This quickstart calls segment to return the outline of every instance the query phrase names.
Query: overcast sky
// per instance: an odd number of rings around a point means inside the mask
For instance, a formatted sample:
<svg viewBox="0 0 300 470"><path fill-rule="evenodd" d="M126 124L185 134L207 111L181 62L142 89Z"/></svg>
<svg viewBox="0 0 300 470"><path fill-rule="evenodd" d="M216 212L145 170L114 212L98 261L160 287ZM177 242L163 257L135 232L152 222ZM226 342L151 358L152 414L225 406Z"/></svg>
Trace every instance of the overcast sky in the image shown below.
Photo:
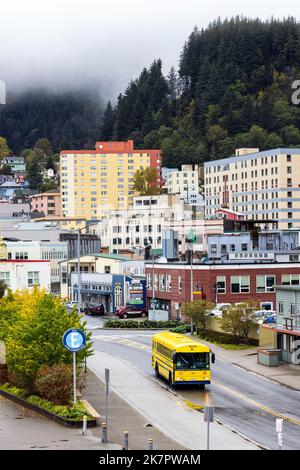
<svg viewBox="0 0 300 470"><path fill-rule="evenodd" d="M148 66L155 58L162 58L165 73L173 65L177 68L179 55L185 41L196 24L200 27L205 27L211 21L219 16L223 18L241 14L245 16L265 18L294 16L300 18L300 0L271 1L251 0L227 1L205 0L0 0L0 79L6 80L8 90L17 87L21 89L30 85L37 86L60 86L99 84L105 97L115 98L118 93L123 90L130 79L136 77L144 66Z"/></svg>

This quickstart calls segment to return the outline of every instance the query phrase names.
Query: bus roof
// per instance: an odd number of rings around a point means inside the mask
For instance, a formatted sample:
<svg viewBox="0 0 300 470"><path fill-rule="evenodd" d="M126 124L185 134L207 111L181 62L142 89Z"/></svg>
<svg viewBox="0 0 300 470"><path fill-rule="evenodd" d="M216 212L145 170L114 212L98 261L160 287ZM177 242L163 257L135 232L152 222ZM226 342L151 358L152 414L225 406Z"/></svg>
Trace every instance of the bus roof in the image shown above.
<svg viewBox="0 0 300 470"><path fill-rule="evenodd" d="M199 352L209 352L211 348L193 339L181 334L169 332L163 332L153 335L153 339L163 344L167 347L173 350L177 350L188 347L192 346L197 348Z"/></svg>

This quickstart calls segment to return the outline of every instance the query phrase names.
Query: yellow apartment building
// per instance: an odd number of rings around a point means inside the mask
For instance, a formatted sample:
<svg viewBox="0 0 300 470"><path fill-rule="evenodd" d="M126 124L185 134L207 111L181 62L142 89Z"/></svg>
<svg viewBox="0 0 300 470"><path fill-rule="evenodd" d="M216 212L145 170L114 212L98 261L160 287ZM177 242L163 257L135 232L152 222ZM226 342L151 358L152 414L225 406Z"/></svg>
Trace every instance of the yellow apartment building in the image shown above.
<svg viewBox="0 0 300 470"><path fill-rule="evenodd" d="M60 186L63 217L80 217L91 220L104 217L103 212L109 210L124 210L132 205L134 193L133 186L133 176L137 170L149 167L155 168L157 173L156 186L161 187L161 167L162 159L161 150L155 149L146 150L134 149L133 141L126 142L96 142L96 150L82 150L60 151Z"/></svg>
<svg viewBox="0 0 300 470"><path fill-rule="evenodd" d="M300 148L278 148L261 152L257 149L236 149L236 156L208 162L204 164L205 200L205 214L207 219L213 217L217 209L224 208L243 214L246 219L273 221L273 228L286 229L300 227Z"/></svg>

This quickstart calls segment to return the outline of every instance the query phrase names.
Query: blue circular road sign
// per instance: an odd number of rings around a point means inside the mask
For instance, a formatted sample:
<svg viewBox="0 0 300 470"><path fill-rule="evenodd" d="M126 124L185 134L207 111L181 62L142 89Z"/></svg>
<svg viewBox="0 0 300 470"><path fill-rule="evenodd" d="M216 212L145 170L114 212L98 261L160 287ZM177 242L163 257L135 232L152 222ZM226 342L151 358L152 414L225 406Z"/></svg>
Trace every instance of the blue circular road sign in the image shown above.
<svg viewBox="0 0 300 470"><path fill-rule="evenodd" d="M73 352L77 352L83 349L86 345L86 337L84 333L81 330L77 329L68 329L64 334L62 339L64 347L70 351Z"/></svg>

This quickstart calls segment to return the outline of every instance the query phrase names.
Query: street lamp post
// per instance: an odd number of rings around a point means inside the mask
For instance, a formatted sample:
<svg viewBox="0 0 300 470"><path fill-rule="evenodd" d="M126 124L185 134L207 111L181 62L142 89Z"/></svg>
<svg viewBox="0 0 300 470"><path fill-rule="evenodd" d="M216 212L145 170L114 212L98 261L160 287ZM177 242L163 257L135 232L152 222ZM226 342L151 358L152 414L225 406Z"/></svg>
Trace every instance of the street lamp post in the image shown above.
<svg viewBox="0 0 300 470"><path fill-rule="evenodd" d="M77 251L77 256L78 258L77 262L78 276L78 290L77 309L78 313L80 316L81 310L81 285L80 260L80 228L78 228Z"/></svg>
<svg viewBox="0 0 300 470"><path fill-rule="evenodd" d="M151 298L152 307L153 319L155 319L155 296L154 279L154 252L152 247L152 300Z"/></svg>

